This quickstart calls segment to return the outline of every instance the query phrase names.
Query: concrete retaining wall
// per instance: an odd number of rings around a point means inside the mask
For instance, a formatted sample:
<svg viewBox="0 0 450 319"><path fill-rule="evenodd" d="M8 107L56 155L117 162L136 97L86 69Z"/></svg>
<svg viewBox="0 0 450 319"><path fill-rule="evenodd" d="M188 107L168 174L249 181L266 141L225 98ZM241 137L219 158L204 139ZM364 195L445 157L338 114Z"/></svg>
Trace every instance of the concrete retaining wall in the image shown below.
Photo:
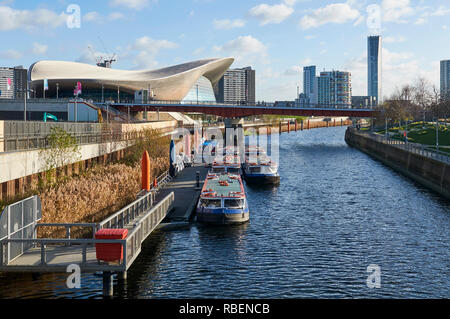
<svg viewBox="0 0 450 319"><path fill-rule="evenodd" d="M443 162L432 159L428 157L413 153L397 147L379 142L366 135L354 131L353 129L348 128L345 137L347 144L360 150L377 159L386 165L413 179L423 185L437 192L450 200L450 169L449 165Z"/></svg>

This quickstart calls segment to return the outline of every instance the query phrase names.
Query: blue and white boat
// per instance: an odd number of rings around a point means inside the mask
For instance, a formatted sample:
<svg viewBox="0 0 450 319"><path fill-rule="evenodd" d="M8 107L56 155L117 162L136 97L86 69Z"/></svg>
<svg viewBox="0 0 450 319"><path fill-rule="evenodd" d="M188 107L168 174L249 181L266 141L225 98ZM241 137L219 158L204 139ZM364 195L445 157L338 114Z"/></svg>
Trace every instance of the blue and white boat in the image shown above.
<svg viewBox="0 0 450 319"><path fill-rule="evenodd" d="M245 155L245 161L242 166L242 170L244 178L247 183L264 184L278 184L280 181L280 176L278 172L278 164L274 162L268 157L266 153L262 148L258 147L247 147Z"/></svg>
<svg viewBox="0 0 450 319"><path fill-rule="evenodd" d="M197 222L222 225L233 224L241 224L249 221L249 209L244 187L241 177L238 175L226 173L221 174L217 174L210 172L206 178L196 210Z"/></svg>

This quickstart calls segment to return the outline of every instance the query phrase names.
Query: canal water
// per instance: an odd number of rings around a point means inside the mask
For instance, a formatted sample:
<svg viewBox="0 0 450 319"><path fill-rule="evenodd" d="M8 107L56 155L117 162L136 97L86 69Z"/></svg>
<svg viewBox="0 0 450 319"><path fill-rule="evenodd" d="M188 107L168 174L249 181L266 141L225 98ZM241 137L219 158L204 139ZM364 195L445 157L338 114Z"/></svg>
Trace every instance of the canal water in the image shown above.
<svg viewBox="0 0 450 319"><path fill-rule="evenodd" d="M283 134L280 139L280 166L281 184L277 187L246 187L252 219L249 224L231 227L208 227L197 225L174 231L160 231L152 234L145 243L140 256L129 272L127 282L115 285L115 298L450 298L450 203L435 194L357 150L347 146L344 140L345 128L339 127ZM44 275L37 277L22 275L11 278L0 274L0 298L102 298L102 278L94 275L83 275L80 290L65 289L66 275ZM380 266L381 288L367 288L368 265Z"/></svg>

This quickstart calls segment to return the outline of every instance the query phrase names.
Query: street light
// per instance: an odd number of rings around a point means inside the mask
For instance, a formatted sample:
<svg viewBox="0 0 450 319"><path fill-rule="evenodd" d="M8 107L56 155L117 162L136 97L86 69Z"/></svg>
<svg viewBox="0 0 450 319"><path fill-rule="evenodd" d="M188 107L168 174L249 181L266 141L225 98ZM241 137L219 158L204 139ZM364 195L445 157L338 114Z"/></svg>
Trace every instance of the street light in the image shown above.
<svg viewBox="0 0 450 319"><path fill-rule="evenodd" d="M26 123L27 119L27 98L28 92L31 92L36 93L36 91L31 89L28 89L28 82L27 80L26 85L24 91L24 120Z"/></svg>

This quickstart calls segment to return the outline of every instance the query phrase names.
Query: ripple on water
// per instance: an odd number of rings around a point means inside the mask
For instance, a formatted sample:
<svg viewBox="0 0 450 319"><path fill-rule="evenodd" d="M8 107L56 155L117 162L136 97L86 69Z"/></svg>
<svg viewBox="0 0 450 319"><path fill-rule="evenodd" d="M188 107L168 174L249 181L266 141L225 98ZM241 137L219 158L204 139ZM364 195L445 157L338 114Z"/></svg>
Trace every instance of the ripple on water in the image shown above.
<svg viewBox="0 0 450 319"><path fill-rule="evenodd" d="M194 225L187 229L170 232L156 232L146 241L141 255L130 270L126 283L117 285L115 292L117 298L382 298L449 298L450 204L440 197L353 148L348 147L344 141L345 128L329 128L285 134L280 139L280 164L281 184L276 187L246 187L252 216L249 224L232 227L209 227ZM26 275L12 281L0 276L0 297L18 298L54 297L99 298L101 294L101 278L91 275L83 276L82 289L74 292L64 288L66 276L62 275L50 275L32 279ZM371 290L366 287L367 267L370 263L381 266L382 289Z"/></svg>

